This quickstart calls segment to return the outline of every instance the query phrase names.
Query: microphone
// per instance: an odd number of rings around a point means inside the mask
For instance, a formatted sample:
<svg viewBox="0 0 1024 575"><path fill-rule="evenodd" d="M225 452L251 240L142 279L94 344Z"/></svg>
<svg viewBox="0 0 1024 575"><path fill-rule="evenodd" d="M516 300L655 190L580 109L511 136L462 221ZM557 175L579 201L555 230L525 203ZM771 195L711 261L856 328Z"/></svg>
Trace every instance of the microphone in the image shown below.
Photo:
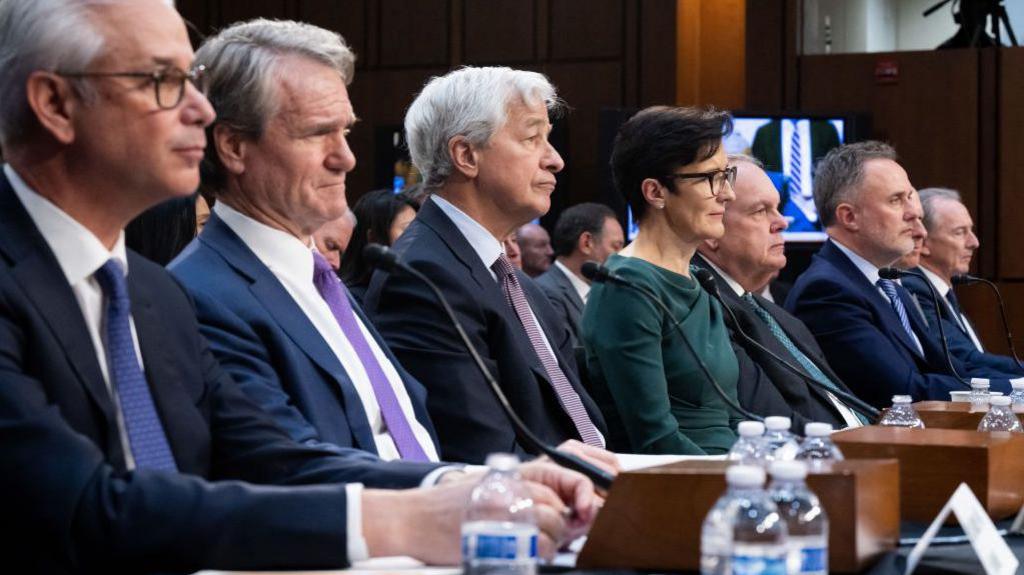
<svg viewBox="0 0 1024 575"><path fill-rule="evenodd" d="M936 313L939 313L940 300L937 291L926 276L922 273L910 270L903 270L893 267L879 268L879 276L884 279L892 280L896 280L905 275L909 275L917 277L921 279L930 291ZM954 366L952 358L945 335L944 328L940 318L938 322L939 333L944 354L951 374L962 382L969 386L969 382L959 375Z"/></svg>
<svg viewBox="0 0 1024 575"><path fill-rule="evenodd" d="M878 418L880 414L879 410L853 395L839 389L831 389L813 378L791 363L770 350L744 331L734 312L724 300L720 292L714 275L708 270L702 268L695 271L694 275L702 287L719 302L729 315L738 332L742 337L788 370L804 380L813 387L827 392L844 400L853 409L872 419Z"/></svg>
<svg viewBox="0 0 1024 575"><path fill-rule="evenodd" d="M619 276L605 266L593 261L587 261L581 268L581 273L590 281L600 283L613 283L633 290L643 295L655 304L673 323L673 327L678 331L690 353L696 360L701 370L716 392L725 403L737 413L748 419L763 421L763 418L744 409L726 393L694 348L688 337L681 327L681 321L675 318L667 305L663 303L659 297L644 286L637 284Z"/></svg>
<svg viewBox="0 0 1024 575"><path fill-rule="evenodd" d="M966 274L953 276L952 283L954 286L963 285L971 285L977 283L984 283L995 293L999 306L1001 318L1009 349L1013 358L1019 366L1024 367L1015 349L1013 338L1006 316L1004 301L998 288L995 283L983 278Z"/></svg>
<svg viewBox="0 0 1024 575"><path fill-rule="evenodd" d="M546 455L553 461L562 466L579 472L587 477L598 487L607 492L615 478L608 473L572 454L560 451L544 442L532 432L514 411L500 386L469 339L461 322L445 297L435 283L419 271L401 261L398 255L387 247L376 243L370 243L363 249L363 255L369 264L389 272L402 272L419 280L429 287L435 296L457 332L464 345L497 398L500 405L518 434L530 448Z"/></svg>

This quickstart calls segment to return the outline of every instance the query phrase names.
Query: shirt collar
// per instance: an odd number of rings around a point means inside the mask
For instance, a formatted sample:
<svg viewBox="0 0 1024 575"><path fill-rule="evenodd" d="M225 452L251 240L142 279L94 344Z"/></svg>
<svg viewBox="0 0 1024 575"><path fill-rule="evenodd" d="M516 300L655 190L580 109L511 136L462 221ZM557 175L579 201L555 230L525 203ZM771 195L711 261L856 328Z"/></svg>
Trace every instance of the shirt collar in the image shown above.
<svg viewBox="0 0 1024 575"><path fill-rule="evenodd" d="M587 282L580 278L566 266L556 259L554 263L557 268L567 277L575 290L583 301L586 301L591 287Z"/></svg>
<svg viewBox="0 0 1024 575"><path fill-rule="evenodd" d="M128 269L123 229L120 233L112 250L108 250L98 238L84 226L46 198L34 191L17 173L9 164L4 164L3 170L15 193L58 261L60 267L68 282L72 286L91 276L111 258L118 260L127 277Z"/></svg>
<svg viewBox="0 0 1024 575"><path fill-rule="evenodd" d="M879 273L879 268L856 253L832 237L830 241L847 256L868 280L874 287L880 278Z"/></svg>
<svg viewBox="0 0 1024 575"><path fill-rule="evenodd" d="M941 297L945 298L951 287L944 279L934 272L923 266L919 266L917 269L921 271L935 287Z"/></svg>
<svg viewBox="0 0 1024 575"><path fill-rule="evenodd" d="M283 275L299 285L312 284L314 269L312 246L306 244L289 233L268 226L232 208L222 201L218 201L212 210L254 253L261 262L277 275Z"/></svg>
<svg viewBox="0 0 1024 575"><path fill-rule="evenodd" d="M502 243L496 238L478 222L454 205L438 195L433 193L430 199L442 210L464 236L483 263L485 267L489 269L503 252Z"/></svg>
<svg viewBox="0 0 1024 575"><path fill-rule="evenodd" d="M728 285L736 294L736 295L741 297L748 292L739 283L717 265L706 257L702 259L707 263L725 280Z"/></svg>

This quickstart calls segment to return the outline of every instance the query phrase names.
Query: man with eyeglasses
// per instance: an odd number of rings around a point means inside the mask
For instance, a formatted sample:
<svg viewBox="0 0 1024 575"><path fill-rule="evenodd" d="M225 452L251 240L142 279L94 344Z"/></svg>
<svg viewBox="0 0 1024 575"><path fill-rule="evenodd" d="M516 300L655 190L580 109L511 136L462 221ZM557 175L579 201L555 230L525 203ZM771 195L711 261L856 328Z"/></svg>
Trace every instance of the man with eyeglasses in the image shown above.
<svg viewBox="0 0 1024 575"><path fill-rule="evenodd" d="M972 376L971 370L954 356L948 363L940 343L930 335L921 315L917 313L909 293L897 279L881 277L880 268L887 268L912 251L920 209L916 192L891 146L873 141L842 145L829 152L819 165L815 175L815 202L829 238L791 290L785 307L806 324L818 341L830 365L857 396L878 407L889 406L893 395L909 395L915 400L949 400L949 391L969 389L965 379ZM1009 392L1007 379L992 379L992 389Z"/></svg>
<svg viewBox="0 0 1024 575"><path fill-rule="evenodd" d="M149 0L83 2L79 0L0 1L0 142L6 157L0 184L0 420L5 440L0 456L0 498L9 526L0 546L8 571L22 573L137 572L189 572L204 568L247 569L340 567L360 558L377 555L411 555L428 562L451 564L458 561L462 507L476 480L456 470L441 474L438 464L387 462L352 450L338 455L298 445L240 391L215 361L199 331L189 299L164 270L124 248L124 227L134 216L162 200L190 195L198 184L205 143L204 129L215 117L208 101L194 85L202 71L191 69L193 55L183 22L167 1ZM576 506L583 524L593 517L593 486L579 475L538 462L522 467L538 510L540 545L549 553L571 530L567 506Z"/></svg>

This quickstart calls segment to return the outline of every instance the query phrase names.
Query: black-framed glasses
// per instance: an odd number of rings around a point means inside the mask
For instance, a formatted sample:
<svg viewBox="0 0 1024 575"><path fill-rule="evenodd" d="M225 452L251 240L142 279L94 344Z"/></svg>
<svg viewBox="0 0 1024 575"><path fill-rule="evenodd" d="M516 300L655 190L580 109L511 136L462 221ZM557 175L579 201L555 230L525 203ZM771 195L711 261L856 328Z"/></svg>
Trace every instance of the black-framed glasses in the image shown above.
<svg viewBox="0 0 1024 575"><path fill-rule="evenodd" d="M706 172L696 173L675 173L663 176L663 182L667 186L669 181L680 179L705 179L708 183L713 197L718 196L727 182L730 187L734 185L737 173L737 166L730 166L723 169Z"/></svg>
<svg viewBox="0 0 1024 575"><path fill-rule="evenodd" d="M201 92L205 93L205 81L206 67L201 64L186 71L176 67L171 67L149 72L93 72L71 73L57 72L61 76L73 78L109 77L144 78L153 83L157 106L162 109L172 109L178 106L184 97L186 82L190 82Z"/></svg>

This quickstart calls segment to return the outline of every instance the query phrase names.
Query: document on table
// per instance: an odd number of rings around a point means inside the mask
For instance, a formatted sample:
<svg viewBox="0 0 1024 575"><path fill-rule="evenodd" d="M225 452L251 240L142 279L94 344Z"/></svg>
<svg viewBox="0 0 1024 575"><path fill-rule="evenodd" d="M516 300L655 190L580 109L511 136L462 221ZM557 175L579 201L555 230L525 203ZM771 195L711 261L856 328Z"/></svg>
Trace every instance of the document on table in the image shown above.
<svg viewBox="0 0 1024 575"><path fill-rule="evenodd" d="M708 461L725 461L726 455L700 456L666 455L631 454L615 453L618 460L623 471L632 471L645 468L669 464L681 461L701 460Z"/></svg>

